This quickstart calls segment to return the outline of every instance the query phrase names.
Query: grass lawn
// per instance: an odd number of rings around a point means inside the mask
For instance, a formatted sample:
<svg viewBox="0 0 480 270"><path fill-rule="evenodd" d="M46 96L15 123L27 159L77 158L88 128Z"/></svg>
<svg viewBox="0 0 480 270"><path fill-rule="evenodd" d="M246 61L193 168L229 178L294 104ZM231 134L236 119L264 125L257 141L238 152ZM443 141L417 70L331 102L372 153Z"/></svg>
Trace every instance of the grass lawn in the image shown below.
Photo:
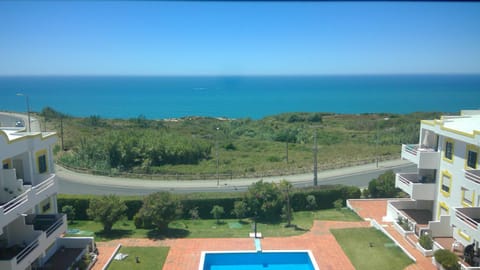
<svg viewBox="0 0 480 270"><path fill-rule="evenodd" d="M160 270L162 269L168 253L170 249L167 247L121 247L119 252L124 254L128 254L128 257L121 261L113 260L112 261L107 270L121 270L125 269L152 270L156 269ZM136 263L135 257L138 256L140 263Z"/></svg>
<svg viewBox="0 0 480 270"><path fill-rule="evenodd" d="M386 269L394 270L398 269L401 270L413 262L409 257L386 236L381 232L374 228L354 228L352 229L335 229L331 230L337 241L351 261L357 270ZM373 245L370 247L370 242Z"/></svg>
<svg viewBox="0 0 480 270"><path fill-rule="evenodd" d="M170 223L168 232L159 232L155 230L136 229L132 220L119 221L114 225L111 233L107 235L103 233L101 224L93 221L77 221L73 224L69 224L69 229L77 229L81 231L94 233L96 241L106 241L119 238L153 238L157 239L172 238L226 238L245 237L252 231L253 222L247 218L240 221L236 219L222 219L220 225L213 219L201 219L199 220L178 220ZM339 210L331 209L325 210L295 212L292 223L298 226L296 227L285 228L285 222L273 223L257 223L257 230L267 237L299 235L309 230L313 224L314 220L362 221L353 211L346 209ZM68 234L68 236L85 236L80 234Z"/></svg>

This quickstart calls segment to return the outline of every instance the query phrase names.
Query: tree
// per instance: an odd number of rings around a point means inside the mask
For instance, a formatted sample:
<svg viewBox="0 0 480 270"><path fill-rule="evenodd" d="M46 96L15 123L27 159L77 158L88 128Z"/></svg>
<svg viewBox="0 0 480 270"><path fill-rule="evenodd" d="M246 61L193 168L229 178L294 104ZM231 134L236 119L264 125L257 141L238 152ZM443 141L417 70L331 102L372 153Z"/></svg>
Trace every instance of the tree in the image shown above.
<svg viewBox="0 0 480 270"><path fill-rule="evenodd" d="M315 210L317 206L316 199L314 195L308 195L306 198L307 206L306 204L307 209L311 210Z"/></svg>
<svg viewBox="0 0 480 270"><path fill-rule="evenodd" d="M182 211L182 207L181 203L177 197L168 192L159 192L148 195L144 200L142 207L137 214L140 219L143 220L143 226L146 228L150 228L153 226L160 230L164 230L168 228L168 224L180 215Z"/></svg>
<svg viewBox="0 0 480 270"><path fill-rule="evenodd" d="M214 205L210 213L211 213L216 220L216 223L219 224L220 224L220 218L223 213L224 215L224 209L223 207L218 205Z"/></svg>
<svg viewBox="0 0 480 270"><path fill-rule="evenodd" d="M263 182L263 180L254 183L249 187L247 192L245 196L245 200L252 214L260 219L269 220L274 220L278 219L281 215L282 207L282 203L281 194L276 184L267 182Z"/></svg>
<svg viewBox="0 0 480 270"><path fill-rule="evenodd" d="M232 210L232 214L234 214L239 220L245 217L248 211L248 207L246 202L245 204L245 201L241 200L243 201L235 201L234 204L234 209Z"/></svg>
<svg viewBox="0 0 480 270"><path fill-rule="evenodd" d="M279 187L281 191L282 191L284 196L284 200L286 204L282 209L287 220L287 224L286 227L290 227L291 226L292 214L290 202L290 191L291 191L293 187L291 183L283 179L279 184Z"/></svg>
<svg viewBox="0 0 480 270"><path fill-rule="evenodd" d="M343 201L342 199L338 199L336 200L335 200L333 204L334 204L334 208L338 211L340 211L342 209L343 205Z"/></svg>
<svg viewBox="0 0 480 270"><path fill-rule="evenodd" d="M376 198L389 198L396 197L399 190L395 188L395 176L392 170L389 170L382 174L376 179L370 180L368 187L368 191L371 197Z"/></svg>
<svg viewBox="0 0 480 270"><path fill-rule="evenodd" d="M118 196L112 194L110 195L105 195L98 198L94 198L90 200L89 207L87 210L87 215L94 220L101 223L103 227L104 232L109 233L113 225L123 217L127 207L125 204Z"/></svg>
<svg viewBox="0 0 480 270"><path fill-rule="evenodd" d="M67 218L69 222L73 224L74 223L75 215L75 208L71 205L64 205L61 210L61 212L67 215Z"/></svg>

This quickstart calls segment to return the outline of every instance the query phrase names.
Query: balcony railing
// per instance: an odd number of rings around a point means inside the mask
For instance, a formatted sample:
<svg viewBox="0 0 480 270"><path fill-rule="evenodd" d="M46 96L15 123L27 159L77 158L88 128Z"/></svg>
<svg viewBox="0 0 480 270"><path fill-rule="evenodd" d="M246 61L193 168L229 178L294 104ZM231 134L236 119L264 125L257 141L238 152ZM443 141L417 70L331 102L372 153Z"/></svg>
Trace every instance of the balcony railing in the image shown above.
<svg viewBox="0 0 480 270"><path fill-rule="evenodd" d="M0 206L0 227L3 227L14 219L18 217L17 214L22 214L36 205L47 196L47 197L57 192L56 184L55 179L55 175L51 174L50 176L39 184L32 187L27 188L24 192L13 199ZM41 195L47 195L45 196L39 196Z"/></svg>
<svg viewBox="0 0 480 270"><path fill-rule="evenodd" d="M466 170L465 173L465 178L468 180L473 182L477 184L480 184L480 170Z"/></svg>
<svg viewBox="0 0 480 270"><path fill-rule="evenodd" d="M416 144L411 144L405 145L405 143L402 147L402 158L410 161L418 165L419 168L426 169L436 169L439 165L440 157L440 153L434 149L420 145Z"/></svg>
<svg viewBox="0 0 480 270"><path fill-rule="evenodd" d="M7 214L8 213L14 209L19 205L20 205L25 202L28 201L28 194L29 190L28 190L16 198L13 199L1 206L0 207L0 212L3 212L3 214Z"/></svg>
<svg viewBox="0 0 480 270"><path fill-rule="evenodd" d="M461 211L461 208L457 208L455 214L456 218L457 218L474 229L477 229L479 224L479 219L470 217L466 214Z"/></svg>
<svg viewBox="0 0 480 270"><path fill-rule="evenodd" d="M32 217L27 221L26 219L26 224L34 226L34 230L38 230L43 231L46 233L47 238L60 227L65 223L66 223L66 218L65 214L48 214L46 215L31 215Z"/></svg>
<svg viewBox="0 0 480 270"><path fill-rule="evenodd" d="M405 192L410 195L412 199L419 200L433 200L435 195L435 180L426 178L421 176L416 173L406 173L404 174L397 174L396 179L395 186L401 189Z"/></svg>
<svg viewBox="0 0 480 270"><path fill-rule="evenodd" d="M19 263L32 252L35 248L39 246L39 239L37 238L23 249L22 249L16 257L16 260L17 264Z"/></svg>

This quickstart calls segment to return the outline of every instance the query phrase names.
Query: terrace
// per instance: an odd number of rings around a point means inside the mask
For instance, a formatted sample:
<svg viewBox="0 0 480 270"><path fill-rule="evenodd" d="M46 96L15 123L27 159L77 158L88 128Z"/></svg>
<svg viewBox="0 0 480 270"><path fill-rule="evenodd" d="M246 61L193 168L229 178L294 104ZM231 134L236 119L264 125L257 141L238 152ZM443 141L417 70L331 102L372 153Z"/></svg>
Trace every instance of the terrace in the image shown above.
<svg viewBox="0 0 480 270"><path fill-rule="evenodd" d="M417 200L433 200L435 196L435 185L436 187L435 179L424 176L417 173L403 173L401 174L396 174L395 186L401 189L408 194L409 194L412 199Z"/></svg>
<svg viewBox="0 0 480 270"><path fill-rule="evenodd" d="M478 185L480 185L480 170L476 169L469 169L465 170L465 179L469 181L466 181L471 184L476 185L472 188L478 188L477 184Z"/></svg>
<svg viewBox="0 0 480 270"><path fill-rule="evenodd" d="M418 165L418 168L423 169L437 169L439 164L440 158L440 153L433 148L427 147L423 145L415 144L402 144L402 150L401 154L402 158L410 161Z"/></svg>
<svg viewBox="0 0 480 270"><path fill-rule="evenodd" d="M18 217L20 215L31 209L36 205L41 202L44 198L49 197L56 193L58 190L55 180L56 179L55 174L50 174L46 179L39 184L34 186L25 186L24 192L20 194L16 197L4 202L0 202L0 226L2 228Z"/></svg>
<svg viewBox="0 0 480 270"><path fill-rule="evenodd" d="M462 244L466 245L470 244L474 240L479 240L480 238L479 228L480 218L480 207L469 207L465 208L454 208L454 214L452 217L452 224L457 228L456 235L459 235L458 240L462 242Z"/></svg>
<svg viewBox="0 0 480 270"><path fill-rule="evenodd" d="M25 240L20 243L16 243L12 245L8 245L4 241L4 246L0 248L0 269L22 269L26 268L36 259L42 254L46 247L48 247L53 244L56 240L66 229L66 215L62 214L57 215L29 215L25 217L25 223L28 225L33 225L34 229L32 236L29 240Z"/></svg>

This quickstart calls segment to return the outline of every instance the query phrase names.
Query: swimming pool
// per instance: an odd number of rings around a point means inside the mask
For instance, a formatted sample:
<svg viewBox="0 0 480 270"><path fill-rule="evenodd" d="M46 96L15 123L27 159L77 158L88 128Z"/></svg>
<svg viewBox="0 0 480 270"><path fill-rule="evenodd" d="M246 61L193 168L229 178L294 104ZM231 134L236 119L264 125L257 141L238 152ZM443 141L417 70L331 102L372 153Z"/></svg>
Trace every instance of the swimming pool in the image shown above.
<svg viewBox="0 0 480 270"><path fill-rule="evenodd" d="M200 260L199 270L261 270L289 270L293 269L298 270L317 270L319 269L313 256L309 250L305 250L301 251L264 251L260 252L250 251L239 251L217 252L202 252L201 262Z"/></svg>

